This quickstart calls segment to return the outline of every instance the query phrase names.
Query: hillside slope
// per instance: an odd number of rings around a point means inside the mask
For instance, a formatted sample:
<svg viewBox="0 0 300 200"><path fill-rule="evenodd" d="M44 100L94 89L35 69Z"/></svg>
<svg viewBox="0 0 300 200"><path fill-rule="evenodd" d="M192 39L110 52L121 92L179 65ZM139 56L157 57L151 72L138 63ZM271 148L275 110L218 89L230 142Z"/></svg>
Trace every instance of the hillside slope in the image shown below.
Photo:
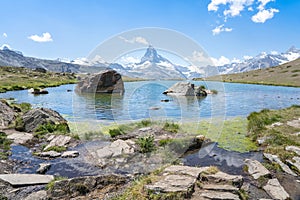
<svg viewBox="0 0 300 200"><path fill-rule="evenodd" d="M246 83L257 84L274 85L291 86L300 87L300 58L299 58L295 60L275 67L272 67L264 69L255 70L247 72L234 74L228 74L209 77L205 78L204 80L209 81L220 81L229 82ZM193 79L196 80L202 80L204 79L198 78L200 79Z"/></svg>

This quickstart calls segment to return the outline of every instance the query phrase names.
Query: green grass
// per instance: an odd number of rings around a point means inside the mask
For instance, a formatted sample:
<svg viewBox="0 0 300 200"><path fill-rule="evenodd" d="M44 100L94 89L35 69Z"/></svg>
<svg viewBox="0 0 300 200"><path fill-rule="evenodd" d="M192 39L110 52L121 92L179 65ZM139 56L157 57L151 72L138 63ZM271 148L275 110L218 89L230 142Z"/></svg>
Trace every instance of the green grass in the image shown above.
<svg viewBox="0 0 300 200"><path fill-rule="evenodd" d="M7 135L3 132L0 132L0 159L7 159L9 155L10 148L10 144L12 143L11 141L7 139Z"/></svg>
<svg viewBox="0 0 300 200"><path fill-rule="evenodd" d="M193 122L185 123L181 125L181 129L185 132L190 133L197 135L204 135L206 139L207 137L213 141L218 142L219 147L223 148L227 150L241 152L247 152L252 151L257 149L256 144L248 136L247 138L248 133L247 128L247 119L243 118L234 118L226 120L215 118L214 117L213 121L205 120L198 122L199 123Z"/></svg>
<svg viewBox="0 0 300 200"><path fill-rule="evenodd" d="M77 81L75 76L71 74L67 73L63 73L66 75L64 75L57 73L50 72L44 73L38 72L34 70L26 68L16 67L0 67L0 92L3 92L15 90L22 90L32 88L38 88L53 87L58 86L64 84L76 83Z"/></svg>

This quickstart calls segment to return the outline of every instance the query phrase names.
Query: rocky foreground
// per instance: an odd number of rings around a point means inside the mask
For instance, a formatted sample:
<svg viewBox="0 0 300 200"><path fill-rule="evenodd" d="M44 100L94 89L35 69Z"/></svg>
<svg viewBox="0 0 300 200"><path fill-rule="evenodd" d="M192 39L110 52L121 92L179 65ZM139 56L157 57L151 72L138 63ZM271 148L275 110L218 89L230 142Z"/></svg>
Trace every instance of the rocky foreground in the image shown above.
<svg viewBox="0 0 300 200"><path fill-rule="evenodd" d="M269 151L264 152L264 158L263 162L250 158L244 160L243 172L238 174L225 173L222 169L215 166L185 166L181 163L183 157L211 143L211 141L203 136L179 132L176 123L166 123L164 127L157 126L146 123L127 134L120 133L117 128L110 131L111 137L96 141L82 143L77 136L71 134L65 120L55 111L43 108L37 108L33 109L4 101L0 101L1 149L0 174L0 199L25 199L29 200L36 199L191 199L195 200L210 199L300 199L300 180L299 175L300 147L292 145L285 145L285 151L291 155L286 159ZM31 166L35 163L24 163L10 159L9 146L25 146L30 149L33 158L41 160L37 166ZM63 177L56 165L72 163L80 165L78 173L69 177ZM280 124L273 123L269 127L290 126L299 131L300 119L294 119ZM17 171L26 165L37 170L29 173L21 173ZM262 148L269 142L268 138L261 136L258 141ZM68 171L77 170L69 165L65 165ZM86 175L80 175L89 168L93 169Z"/></svg>

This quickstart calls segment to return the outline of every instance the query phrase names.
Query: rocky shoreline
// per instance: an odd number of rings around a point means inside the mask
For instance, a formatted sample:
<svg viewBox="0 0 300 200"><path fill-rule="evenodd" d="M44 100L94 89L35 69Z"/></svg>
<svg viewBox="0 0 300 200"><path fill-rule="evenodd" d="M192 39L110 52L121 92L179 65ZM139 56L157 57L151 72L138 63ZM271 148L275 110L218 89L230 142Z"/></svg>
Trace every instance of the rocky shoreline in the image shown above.
<svg viewBox="0 0 300 200"><path fill-rule="evenodd" d="M156 199L289 199L299 199L300 195L299 162L300 148L292 145L286 146L285 150L295 155L291 159L283 160L279 156L265 152L263 161L258 161L253 157L242 160L242 171L237 174L233 174L223 171L222 167L210 166L186 166L184 159L213 143L209 139L202 135L189 134L180 132L176 123L165 123L163 127L143 122L141 126L125 134L116 129L109 130L111 136L105 139L85 142L80 141L78 136L71 134L67 123L58 113L52 110L43 108L31 108L22 106L2 100L0 104L1 134L1 144L11 145L11 148L24 147L28 149L27 155L32 158L26 164L4 151L0 161L0 199L7 199L135 199L139 198ZM284 123L299 130L300 119L294 119ZM32 168L29 174L17 172L26 166ZM211 149L206 155L217 159L218 155ZM89 171L88 175L76 174L76 170ZM67 170L75 172L68 177L62 177ZM267 140L261 142L262 138L258 138L259 144L263 147ZM139 187L139 194L133 193L134 187ZM280 126L283 124L273 123L270 127ZM61 168L65 170L60 173Z"/></svg>

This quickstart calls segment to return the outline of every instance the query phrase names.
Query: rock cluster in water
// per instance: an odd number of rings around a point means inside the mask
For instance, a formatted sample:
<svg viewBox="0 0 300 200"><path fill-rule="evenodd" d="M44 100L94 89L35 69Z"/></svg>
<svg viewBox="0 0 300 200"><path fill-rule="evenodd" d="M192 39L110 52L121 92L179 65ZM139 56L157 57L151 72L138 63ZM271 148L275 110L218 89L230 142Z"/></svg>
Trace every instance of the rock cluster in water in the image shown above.
<svg viewBox="0 0 300 200"><path fill-rule="evenodd" d="M172 86L167 90L162 93L167 95L182 96L197 96L201 97L207 96L207 91L203 88L200 86L196 86L193 84L189 82L178 82Z"/></svg>

